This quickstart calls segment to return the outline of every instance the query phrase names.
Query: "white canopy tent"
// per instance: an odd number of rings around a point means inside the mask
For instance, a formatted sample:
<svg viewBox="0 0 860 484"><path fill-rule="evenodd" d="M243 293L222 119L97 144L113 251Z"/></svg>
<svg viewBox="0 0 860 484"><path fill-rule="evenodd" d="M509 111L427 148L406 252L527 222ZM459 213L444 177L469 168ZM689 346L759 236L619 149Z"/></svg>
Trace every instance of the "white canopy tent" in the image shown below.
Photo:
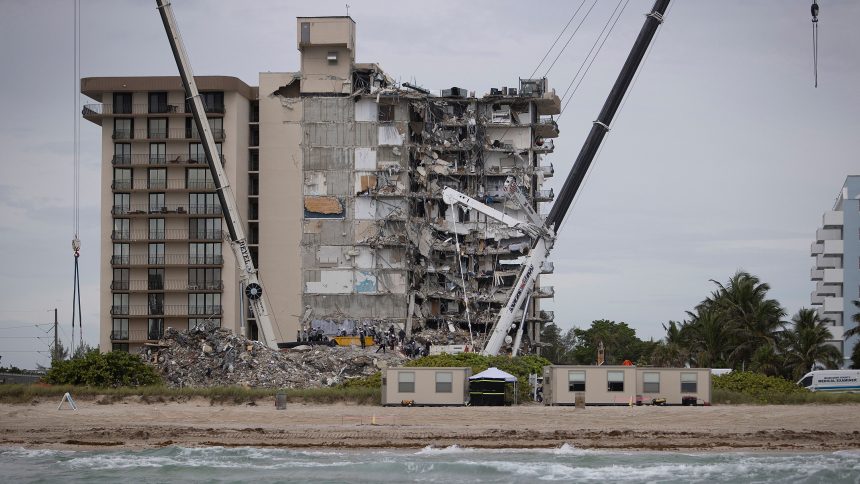
<svg viewBox="0 0 860 484"><path fill-rule="evenodd" d="M518 404L518 381L517 377L501 370L495 367L491 367L470 377L469 380L488 379L503 379L507 383L514 383L513 392L514 404Z"/></svg>

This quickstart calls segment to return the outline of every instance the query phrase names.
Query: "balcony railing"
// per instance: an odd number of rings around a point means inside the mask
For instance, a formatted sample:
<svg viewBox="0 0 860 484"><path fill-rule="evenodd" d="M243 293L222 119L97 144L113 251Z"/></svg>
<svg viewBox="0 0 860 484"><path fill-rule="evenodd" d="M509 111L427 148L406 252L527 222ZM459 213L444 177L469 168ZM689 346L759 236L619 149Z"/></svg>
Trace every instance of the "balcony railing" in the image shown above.
<svg viewBox="0 0 860 484"><path fill-rule="evenodd" d="M128 241L132 242L143 241L173 241L196 240L222 240L225 233L221 230L200 230L190 231L186 229L167 229L163 230L112 231L111 239L117 241ZM160 210L155 212L160 214Z"/></svg>
<svg viewBox="0 0 860 484"><path fill-rule="evenodd" d="M144 128L131 130L119 129L112 130L112 139L117 140L144 140L148 141L171 140L200 140L199 134L196 129L174 128L166 130L149 130ZM212 135L216 141L224 141L226 133L224 129L211 129Z"/></svg>
<svg viewBox="0 0 860 484"><path fill-rule="evenodd" d="M222 240L225 236L224 231L220 230L198 230L192 231L188 234L188 240Z"/></svg>
<svg viewBox="0 0 860 484"><path fill-rule="evenodd" d="M180 178L176 179L151 179L153 180L144 179L114 180L111 185L112 189L116 191L147 190L165 190L169 189L188 190L214 190L215 186L214 181L206 179L202 180L188 180Z"/></svg>
<svg viewBox="0 0 860 484"><path fill-rule="evenodd" d="M219 280L215 281L191 281L170 279L165 281L160 281L155 279L153 280L112 281L111 288L114 291L172 291L180 292L193 291L219 291L223 290L223 281Z"/></svg>
<svg viewBox="0 0 860 484"><path fill-rule="evenodd" d="M110 314L113 315L129 315L129 306L125 305L112 305L110 309Z"/></svg>
<svg viewBox="0 0 860 484"><path fill-rule="evenodd" d="M143 104L124 105L102 104L85 104L82 110L82 116L87 117L138 114L190 114L190 109L188 109L184 103L176 104L168 104L153 105ZM206 113L211 114L225 114L225 108L222 104L221 106L204 107Z"/></svg>
<svg viewBox="0 0 860 484"><path fill-rule="evenodd" d="M129 205L113 205L111 213L114 215L136 215L155 214L159 213L163 214L176 213L181 214L204 215L220 215L222 212L220 205L202 204L194 204L190 205L180 204L151 205L147 204L133 204Z"/></svg>
<svg viewBox="0 0 860 484"><path fill-rule="evenodd" d="M112 164L118 166L160 165L183 164L206 164L205 156L201 155L175 154L163 154L159 155L151 154L133 154L129 155L114 155L112 159ZM220 160L223 166L225 160L224 155L219 155Z"/></svg>
<svg viewBox="0 0 860 484"><path fill-rule="evenodd" d="M140 255L122 256L111 256L110 263L115 266L144 266L155 265L162 266L185 265L219 265L223 264L223 257L219 255L195 256L190 256L186 254L167 254L159 256Z"/></svg>
<svg viewBox="0 0 860 484"><path fill-rule="evenodd" d="M222 307L219 305L151 305L144 304L140 305L123 306L125 313L117 313L113 312L116 305L111 307L111 315L136 316L209 316L222 314Z"/></svg>
<svg viewBox="0 0 860 484"><path fill-rule="evenodd" d="M164 331L162 331L160 335L157 331L149 331L141 329L133 329L129 330L111 330L110 337L112 341L135 342L141 342L155 340L159 340Z"/></svg>
<svg viewBox="0 0 860 484"><path fill-rule="evenodd" d="M114 341L125 341L130 339L129 330L113 330L110 334L110 339Z"/></svg>

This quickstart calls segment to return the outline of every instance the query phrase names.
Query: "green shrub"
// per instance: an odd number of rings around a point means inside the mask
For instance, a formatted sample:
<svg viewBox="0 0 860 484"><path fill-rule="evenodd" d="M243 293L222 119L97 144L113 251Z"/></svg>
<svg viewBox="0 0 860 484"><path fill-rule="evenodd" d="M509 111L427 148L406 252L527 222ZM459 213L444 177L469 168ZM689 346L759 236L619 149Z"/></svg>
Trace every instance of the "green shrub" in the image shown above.
<svg viewBox="0 0 860 484"><path fill-rule="evenodd" d="M715 396L736 403L802 403L810 400L805 397L811 393L792 382L779 377L767 376L759 373L734 371L730 373L713 377L713 388Z"/></svg>
<svg viewBox="0 0 860 484"><path fill-rule="evenodd" d="M100 387L110 387L155 385L161 382L161 378L152 367L145 364L138 356L119 351L106 353L90 352L81 358L54 362L44 380L52 384Z"/></svg>

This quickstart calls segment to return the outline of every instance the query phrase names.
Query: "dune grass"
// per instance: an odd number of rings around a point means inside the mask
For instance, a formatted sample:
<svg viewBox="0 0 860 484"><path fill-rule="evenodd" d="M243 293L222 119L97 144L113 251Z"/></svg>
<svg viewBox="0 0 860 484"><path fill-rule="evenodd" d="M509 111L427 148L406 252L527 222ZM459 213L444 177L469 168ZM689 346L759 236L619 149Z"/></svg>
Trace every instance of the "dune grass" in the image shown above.
<svg viewBox="0 0 860 484"><path fill-rule="evenodd" d="M794 393L776 393L757 395L723 389L714 388L712 392L712 404L754 404L765 405L769 404L784 405L811 404L860 404L860 393L828 393L816 392Z"/></svg>
<svg viewBox="0 0 860 484"><path fill-rule="evenodd" d="M273 400L275 395L281 392L285 393L289 402L300 403L319 403L323 404L344 403L364 405L375 405L380 403L380 390L376 388L329 388L297 389L251 388L232 386L201 388L172 388L158 385L154 386L103 388L86 386L9 384L0 386L0 403L29 403L43 399L59 398L68 391L76 400L93 400L102 405L132 399L146 403L158 403L184 401L194 398L208 399L211 404L240 404L255 403L259 400Z"/></svg>

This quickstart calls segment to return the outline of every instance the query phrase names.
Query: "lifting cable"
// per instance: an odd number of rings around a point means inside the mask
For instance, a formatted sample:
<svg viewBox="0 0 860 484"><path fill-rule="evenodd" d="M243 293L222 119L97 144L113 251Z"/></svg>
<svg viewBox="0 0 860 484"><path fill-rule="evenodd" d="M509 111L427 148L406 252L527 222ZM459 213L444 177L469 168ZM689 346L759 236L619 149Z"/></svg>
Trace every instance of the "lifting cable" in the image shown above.
<svg viewBox="0 0 860 484"><path fill-rule="evenodd" d="M570 83L563 94L561 99L564 103L560 113L557 117L556 121L560 119L570 101L580 86L584 79L615 27L618 21L629 3L629 0L624 3L623 7L621 7L622 0L620 0L598 36ZM570 90L578 76L579 81L571 93ZM582 70L585 66L585 70L580 77L579 75ZM609 27L609 30L604 37L603 35ZM620 6L622 11L617 12ZM597 48L596 52L593 51Z"/></svg>
<svg viewBox="0 0 860 484"><path fill-rule="evenodd" d="M556 38L539 63L529 77L529 78L533 78L535 74L544 62L552 50L556 45L558 41L565 32L584 4L586 0L582 0L582 1L564 27Z"/></svg>
<svg viewBox="0 0 860 484"><path fill-rule="evenodd" d="M546 77L554 66L560 57L566 49L589 15L590 13L596 5L598 0L595 0L592 4L579 23L576 28L568 39L566 43L558 53L542 77Z"/></svg>
<svg viewBox="0 0 860 484"><path fill-rule="evenodd" d="M812 26L812 34L814 78L814 87L818 88L818 22L819 6L816 0L811 4Z"/></svg>
<svg viewBox="0 0 860 484"><path fill-rule="evenodd" d="M79 85L80 81L80 0L74 0L73 31L74 38L73 42L74 60L73 72L74 102L73 113L74 117L73 182L73 228L74 236L72 242L74 258L73 300L72 305L72 333L70 351L70 356L74 355L75 347L74 333L75 329L76 309L80 343L79 346L83 346L82 328L79 259L81 243L79 237L80 213L80 93Z"/></svg>

